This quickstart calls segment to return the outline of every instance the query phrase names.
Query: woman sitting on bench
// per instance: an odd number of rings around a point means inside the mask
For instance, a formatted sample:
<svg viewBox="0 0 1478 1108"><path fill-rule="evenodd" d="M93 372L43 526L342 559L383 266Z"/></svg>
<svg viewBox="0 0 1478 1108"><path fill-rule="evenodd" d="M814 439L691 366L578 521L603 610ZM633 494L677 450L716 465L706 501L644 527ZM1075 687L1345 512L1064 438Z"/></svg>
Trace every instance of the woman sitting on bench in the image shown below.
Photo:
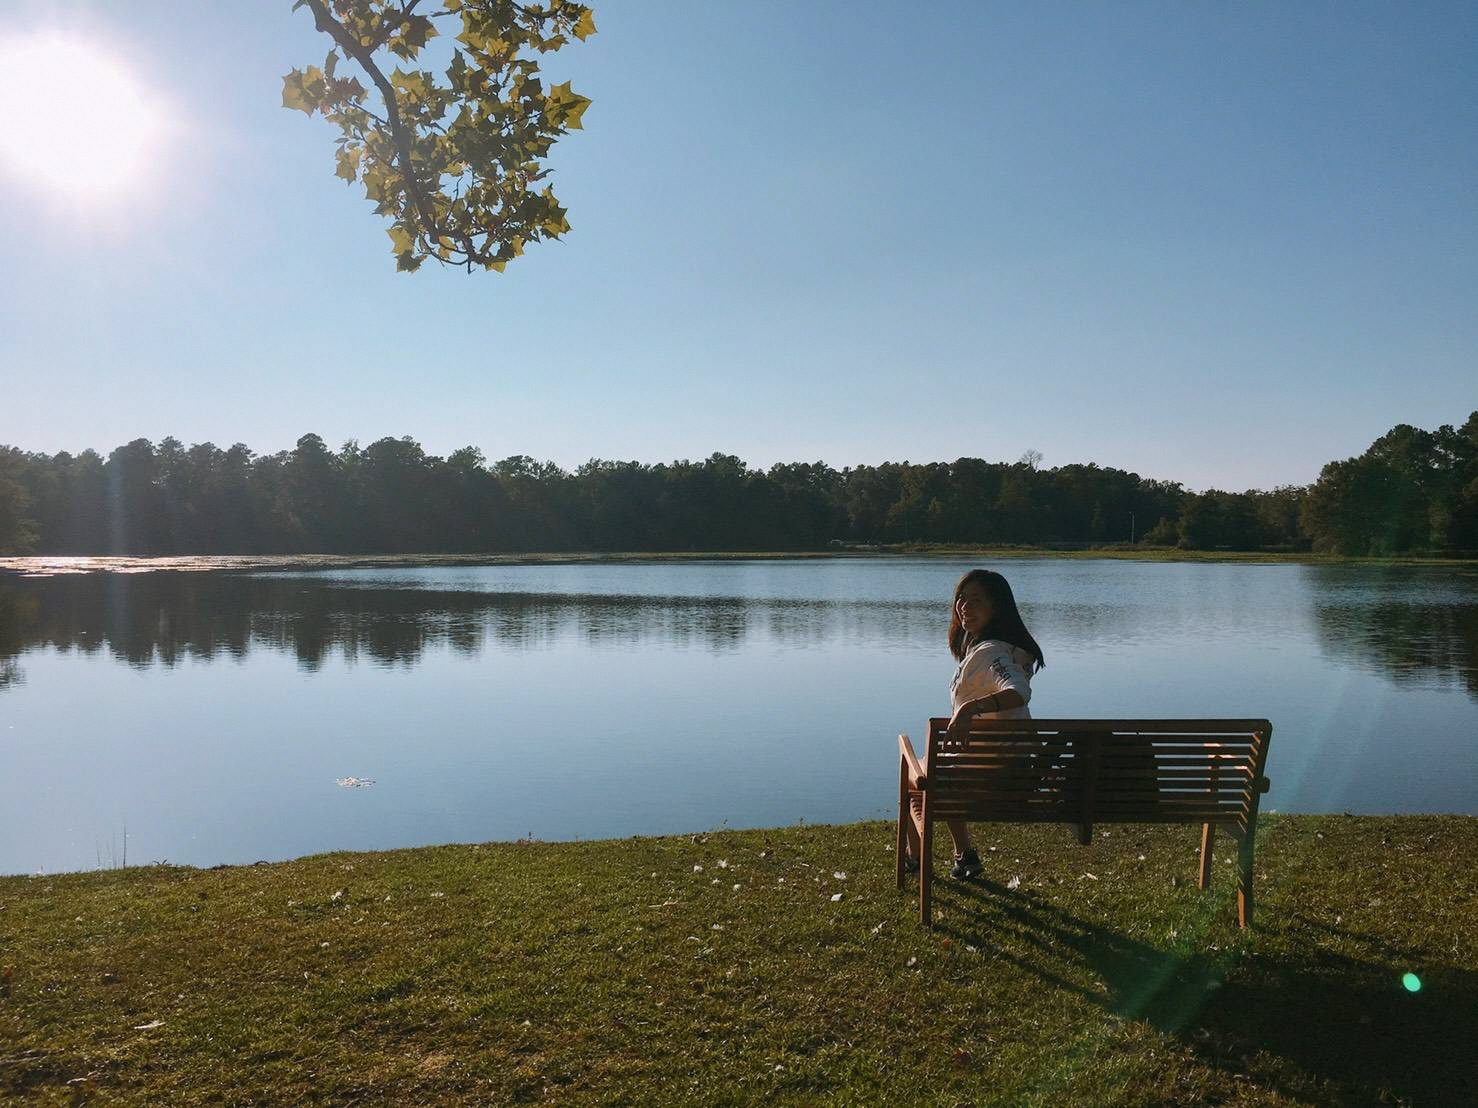
<svg viewBox="0 0 1478 1108"><path fill-rule="evenodd" d="M955 587L948 636L949 649L959 664L950 685L952 716L948 729L949 738L961 742L967 739L972 718L1030 719L1031 676L1045 665L1040 647L1024 625L1009 584L1000 573L977 568L965 574ZM959 880L979 878L983 867L964 820L947 820L956 855L949 876ZM917 859L908 859L908 869L917 869Z"/></svg>

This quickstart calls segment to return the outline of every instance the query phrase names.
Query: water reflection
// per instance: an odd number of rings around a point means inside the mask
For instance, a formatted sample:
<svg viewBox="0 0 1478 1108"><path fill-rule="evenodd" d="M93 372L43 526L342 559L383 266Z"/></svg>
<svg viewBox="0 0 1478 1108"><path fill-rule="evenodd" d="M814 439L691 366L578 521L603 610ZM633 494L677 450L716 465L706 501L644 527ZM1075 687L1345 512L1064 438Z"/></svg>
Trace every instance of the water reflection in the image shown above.
<svg viewBox="0 0 1478 1108"><path fill-rule="evenodd" d="M318 670L333 655L382 667L413 667L432 649L473 657L493 645L532 651L571 641L594 648L736 651L757 640L794 649L852 642L875 649L930 650L942 644L942 604L933 593L947 589L952 568L933 583L888 599L874 583L815 598L784 577L765 578L772 595L691 592L690 579L640 575L627 566L622 577L563 581L534 575L493 581L443 576L171 574L112 574L0 580L0 692L24 681L22 654L38 648L111 656L134 667L175 667L183 660L242 658L254 649L291 654L305 671ZM1310 634L1324 657L1403 686L1461 688L1478 700L1478 573L1344 567L1287 567L1292 574L1235 580L1253 567L1121 566L1113 576L1079 562L1036 590L1021 567L1035 601L1024 606L1039 639L1053 649L1101 650L1161 640L1275 640Z"/></svg>
<svg viewBox="0 0 1478 1108"><path fill-rule="evenodd" d="M1383 602L1368 606L1321 606L1315 608L1322 649L1329 655L1366 672L1382 675L1397 684L1421 687L1442 686L1464 688L1474 699L1478 699L1478 605L1450 606Z"/></svg>
<svg viewBox="0 0 1478 1108"><path fill-rule="evenodd" d="M1478 700L1478 574L1466 569L1438 570L1389 567L1310 567L1307 576L1319 646L1328 658L1366 673L1382 676L1397 686L1462 689Z"/></svg>
<svg viewBox="0 0 1478 1108"><path fill-rule="evenodd" d="M45 647L91 655L104 652L134 667L176 666L183 660L246 656L253 648L292 653L303 670L317 670L333 655L389 667L411 667L429 650L444 647L462 655L476 655L490 644L535 650L573 635L590 646L736 650L757 636L792 646L818 645L843 639L908 643L942 638L938 604L915 601L768 599L725 597L489 592L318 583L299 578L159 574L31 579L0 583L0 689L23 678L16 658L25 651Z"/></svg>
<svg viewBox="0 0 1478 1108"><path fill-rule="evenodd" d="M33 595L25 595L0 581L0 692L22 682L22 673L15 657L31 645L27 637L27 629L39 622L39 598Z"/></svg>

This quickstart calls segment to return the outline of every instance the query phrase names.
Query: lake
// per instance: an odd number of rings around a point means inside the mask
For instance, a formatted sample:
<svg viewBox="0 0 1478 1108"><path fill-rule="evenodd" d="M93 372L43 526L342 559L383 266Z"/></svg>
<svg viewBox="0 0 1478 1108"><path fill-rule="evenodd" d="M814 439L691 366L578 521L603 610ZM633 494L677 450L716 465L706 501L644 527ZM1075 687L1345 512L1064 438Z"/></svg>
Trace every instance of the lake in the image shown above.
<svg viewBox="0 0 1478 1108"><path fill-rule="evenodd" d="M0 873L49 872L113 866L128 863L234 864L325 851L521 838L574 839L892 817L896 791L896 734L921 735L928 716L947 713L952 662L944 642L952 586L974 559L883 557L385 568L248 573L108 573L0 580ZM998 559L1047 658L1030 704L1036 716L1265 716L1274 722L1265 810L1478 813L1478 572L1450 567L1146 562L1041 558Z"/></svg>

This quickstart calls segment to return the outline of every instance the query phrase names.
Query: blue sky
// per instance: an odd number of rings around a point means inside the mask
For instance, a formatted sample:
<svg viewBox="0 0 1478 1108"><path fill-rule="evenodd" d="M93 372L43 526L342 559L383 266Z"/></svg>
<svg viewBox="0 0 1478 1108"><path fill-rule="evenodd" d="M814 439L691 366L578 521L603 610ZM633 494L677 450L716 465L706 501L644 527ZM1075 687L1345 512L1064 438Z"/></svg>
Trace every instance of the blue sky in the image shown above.
<svg viewBox="0 0 1478 1108"><path fill-rule="evenodd" d="M59 203L40 182L0 172L0 442L49 453L168 436L279 451L310 430L333 443L409 434L438 454L472 443L493 459L521 452L572 466L592 457L661 461L727 451L751 462L1011 459L1036 448L1048 466L1091 461L1203 488L1307 483L1326 461L1358 453L1391 425L1459 423L1478 405L1478 13L1474 4L671 3L627 0L595 4L598 36L544 59L546 73L594 99L580 131L554 149L555 185L574 227L563 243L538 245L503 274L395 273L383 226L361 194L332 175L331 126L279 107L282 73L321 60L327 46L286 0L226 4L11 2L1 38L47 27L109 48L145 79L176 121L149 191L106 209Z"/></svg>

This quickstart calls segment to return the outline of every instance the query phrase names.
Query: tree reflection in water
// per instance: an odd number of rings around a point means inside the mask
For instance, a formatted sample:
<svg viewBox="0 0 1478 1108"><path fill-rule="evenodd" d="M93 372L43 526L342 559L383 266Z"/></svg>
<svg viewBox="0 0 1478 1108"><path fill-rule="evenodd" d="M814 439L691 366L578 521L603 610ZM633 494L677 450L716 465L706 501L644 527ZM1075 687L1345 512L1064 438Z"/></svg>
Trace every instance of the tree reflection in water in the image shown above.
<svg viewBox="0 0 1478 1108"><path fill-rule="evenodd" d="M302 578L193 573L75 575L0 582L0 689L7 672L20 681L15 659L24 651L44 647L90 654L105 651L135 667L175 666L182 660L245 656L252 648L293 653L302 669L317 670L332 654L389 667L415 665L427 650L445 646L462 655L477 655L489 643L533 650L570 635L591 643L639 646L646 642L681 648L696 645L714 651L735 650L756 633L793 645L834 641L836 636L904 642L941 638L938 605L902 602L473 591L383 587Z"/></svg>
<svg viewBox="0 0 1478 1108"><path fill-rule="evenodd" d="M718 596L491 591L394 585L382 579L346 579L340 576L155 572L134 574L102 573L44 578L0 578L0 691L24 680L19 656L40 646L90 654L105 651L135 667L175 666L183 659L243 658L252 648L292 654L304 670L317 670L333 655L386 667L413 667L428 650L445 648L472 657L491 645L536 650L570 638L592 645L736 651L753 639L800 647L846 642L943 653L945 600ZM1035 632L1044 644L1125 645L1221 633L1257 638L1302 632L1301 608L1308 603L1317 644L1325 657L1411 687L1459 687L1478 700L1478 574L1463 571L1307 566L1290 595L1253 613L1212 597L1205 608L1186 608L1186 597L1092 597L1092 591L1037 596L1027 610Z"/></svg>
<svg viewBox="0 0 1478 1108"><path fill-rule="evenodd" d="M1478 700L1478 574L1466 571L1414 578L1373 569L1339 573L1322 566L1314 574L1314 613L1320 646L1325 655L1369 673L1382 675L1397 685L1462 688Z"/></svg>

